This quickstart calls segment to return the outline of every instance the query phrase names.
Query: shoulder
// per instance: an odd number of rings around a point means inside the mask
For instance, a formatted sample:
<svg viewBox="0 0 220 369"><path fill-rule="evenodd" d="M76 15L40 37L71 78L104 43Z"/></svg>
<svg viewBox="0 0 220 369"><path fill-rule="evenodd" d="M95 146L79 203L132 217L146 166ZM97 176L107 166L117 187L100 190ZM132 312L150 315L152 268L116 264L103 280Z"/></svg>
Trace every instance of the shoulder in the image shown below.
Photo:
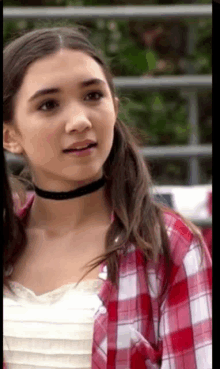
<svg viewBox="0 0 220 369"><path fill-rule="evenodd" d="M211 258L201 232L199 235L194 232L181 215L178 214L171 210L167 209L166 211L163 211L163 218L168 237L169 257L170 262L169 269L170 277L171 275L170 283L172 283L177 275L177 273L183 272L189 274L195 269L193 265L198 265L198 273L200 268L210 270L212 266ZM122 273L123 277L128 274L141 274L145 273L147 267L147 273L150 277L158 279L158 284L160 280L162 281L166 273L166 260L162 254L159 260L159 264L155 264L155 262L150 260L146 261L142 251L133 245L130 245L126 257L123 257L122 268ZM197 231L199 234L199 229Z"/></svg>
<svg viewBox="0 0 220 369"><path fill-rule="evenodd" d="M191 247L198 245L198 247L201 246L200 241L198 236L194 234L192 228L191 230L182 217L173 211L171 210L167 210L163 212L163 218L169 241L169 248L170 256L172 261L176 266L180 265L186 255L189 251ZM201 233L200 235L201 239L202 237Z"/></svg>
<svg viewBox="0 0 220 369"><path fill-rule="evenodd" d="M171 209L167 209L162 212L163 219L169 242L169 250L170 258L175 266L179 266L182 262L184 258L191 248L195 246L201 247L202 234L200 234L199 238L187 224L183 217ZM138 249L132 245L129 249L128 259L135 258L139 261L142 260L141 256L142 252Z"/></svg>
<svg viewBox="0 0 220 369"><path fill-rule="evenodd" d="M188 226L188 220L184 220L181 215L179 215L172 211L165 211L163 215L166 228L169 240L169 247L171 263L171 273L173 282L182 281L189 279L192 284L193 278L198 282L200 278L204 281L200 282L209 289L211 285L212 261L211 255L199 228L195 227L193 224Z"/></svg>

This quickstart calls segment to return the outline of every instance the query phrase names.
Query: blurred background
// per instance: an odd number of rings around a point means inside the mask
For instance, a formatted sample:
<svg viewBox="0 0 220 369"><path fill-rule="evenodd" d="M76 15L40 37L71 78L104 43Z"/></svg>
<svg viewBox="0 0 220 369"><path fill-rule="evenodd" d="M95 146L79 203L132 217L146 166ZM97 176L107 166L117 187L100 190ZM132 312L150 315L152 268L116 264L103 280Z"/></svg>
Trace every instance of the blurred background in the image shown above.
<svg viewBox="0 0 220 369"><path fill-rule="evenodd" d="M211 234L212 174L211 156L212 152L212 89L212 25L211 0L186 1L176 0L100 0L25 0L21 3L15 0L3 0L3 40L4 44L24 31L44 27L59 26L84 25L92 33L89 37L92 43L104 53L114 75L117 92L121 102L120 118L131 127L140 143L140 149L149 164L155 185L155 196L191 219L202 228L208 244L211 250ZM11 171L15 174L19 174L22 168L22 162L7 154L7 161Z"/></svg>

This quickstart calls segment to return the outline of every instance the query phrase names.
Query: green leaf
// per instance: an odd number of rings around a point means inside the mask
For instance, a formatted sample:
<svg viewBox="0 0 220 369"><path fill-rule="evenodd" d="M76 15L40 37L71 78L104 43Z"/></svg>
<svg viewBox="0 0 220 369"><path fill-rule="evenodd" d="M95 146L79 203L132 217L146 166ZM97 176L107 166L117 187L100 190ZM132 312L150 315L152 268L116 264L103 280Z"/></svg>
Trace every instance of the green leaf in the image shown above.
<svg viewBox="0 0 220 369"><path fill-rule="evenodd" d="M131 70L131 73L139 74L147 71L148 66L146 60L145 55L145 51L141 50L136 46L135 45L131 45L131 46L126 48L121 54L121 59L124 63L125 66ZM130 72L127 73L130 74Z"/></svg>
<svg viewBox="0 0 220 369"><path fill-rule="evenodd" d="M148 66L149 71L155 69L156 65L157 58L156 57L156 53L152 51L148 51L146 54L146 58Z"/></svg>
<svg viewBox="0 0 220 369"><path fill-rule="evenodd" d="M165 108L164 107L159 97L160 96L156 96L156 97L153 103L152 108L154 111L161 111Z"/></svg>

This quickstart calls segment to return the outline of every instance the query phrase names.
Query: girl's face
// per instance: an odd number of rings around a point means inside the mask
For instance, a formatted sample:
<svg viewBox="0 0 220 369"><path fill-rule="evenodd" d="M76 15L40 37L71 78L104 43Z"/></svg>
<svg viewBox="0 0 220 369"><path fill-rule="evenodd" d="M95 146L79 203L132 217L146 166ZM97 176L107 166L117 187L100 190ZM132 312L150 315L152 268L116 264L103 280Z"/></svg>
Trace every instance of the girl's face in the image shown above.
<svg viewBox="0 0 220 369"><path fill-rule="evenodd" d="M72 189L75 183L84 183L100 178L102 174L102 168L110 152L113 143L114 127L118 111L118 99L113 100L107 81L101 67L92 57L81 51L65 49L32 63L28 68L21 87L16 97L13 124L4 124L4 148L14 153L22 153L27 159L31 167L35 183L45 189L59 191ZM97 145L86 152L74 151L68 152L64 151L76 143L81 147L89 144L84 140L91 140Z"/></svg>

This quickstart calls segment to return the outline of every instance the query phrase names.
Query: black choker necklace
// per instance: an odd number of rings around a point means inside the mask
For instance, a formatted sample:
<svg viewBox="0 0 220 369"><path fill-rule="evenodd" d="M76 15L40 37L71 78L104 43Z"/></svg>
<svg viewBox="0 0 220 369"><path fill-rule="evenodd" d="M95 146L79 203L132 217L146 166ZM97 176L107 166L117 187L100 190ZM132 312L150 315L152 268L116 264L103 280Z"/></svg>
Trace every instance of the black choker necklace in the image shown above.
<svg viewBox="0 0 220 369"><path fill-rule="evenodd" d="M105 178L103 176L102 178L96 181L82 187L66 192L59 192L45 191L39 188L35 185L34 186L35 191L38 196L48 199L57 200L63 200L70 199L82 196L93 192L99 189L104 186L105 182Z"/></svg>

